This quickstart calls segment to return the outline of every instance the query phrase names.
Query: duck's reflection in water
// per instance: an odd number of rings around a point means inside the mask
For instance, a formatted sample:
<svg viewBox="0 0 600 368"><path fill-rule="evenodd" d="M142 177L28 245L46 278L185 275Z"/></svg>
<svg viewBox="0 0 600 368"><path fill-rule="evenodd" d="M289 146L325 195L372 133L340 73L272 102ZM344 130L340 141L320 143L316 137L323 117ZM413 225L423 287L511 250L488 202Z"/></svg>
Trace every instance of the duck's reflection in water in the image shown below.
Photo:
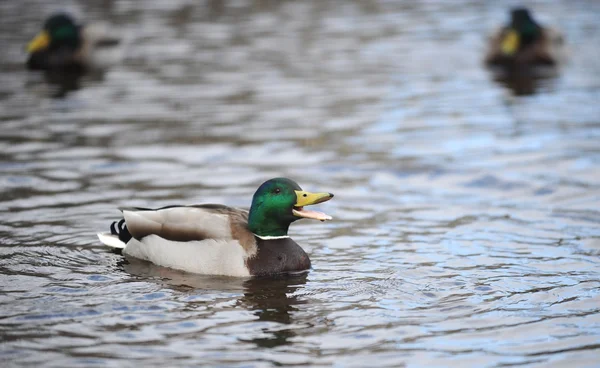
<svg viewBox="0 0 600 368"><path fill-rule="evenodd" d="M274 322L282 324L289 325L293 323L293 313L298 310L296 306L307 302L299 297L294 293L306 284L308 272L292 275L283 275L275 277L265 278L255 278L249 279L244 282L244 295L238 302L249 310L253 311L260 321ZM274 347L287 344L289 339L295 336L295 329L277 327L277 328L271 331L267 330L262 331L266 336L250 340L258 346L265 347Z"/></svg>
<svg viewBox="0 0 600 368"><path fill-rule="evenodd" d="M44 73L45 79L48 84L53 87L52 89L51 96L55 98L63 98L70 92L78 90L81 88L81 79L84 73L80 71L66 72L61 72L49 71Z"/></svg>
<svg viewBox="0 0 600 368"><path fill-rule="evenodd" d="M250 339L244 339L243 341L252 342L261 347L274 347L287 344L290 338L295 336L295 328L285 328L279 324L290 325L294 323L293 313L298 310L296 306L307 302L294 293L306 284L308 273L303 273L256 278L239 278L191 274L155 265L151 263L131 258L127 258L118 263L126 272L134 276L147 278L151 281L157 281L172 289L184 292L191 290L208 290L222 292L242 292L235 305L247 309L257 316L259 321L278 323L272 328L261 326L261 331L255 331L261 336Z"/></svg>
<svg viewBox="0 0 600 368"><path fill-rule="evenodd" d="M514 66L509 68L492 68L492 74L494 80L510 89L514 95L519 96L533 95L543 85L552 81L558 76L557 68L551 67Z"/></svg>
<svg viewBox="0 0 600 368"><path fill-rule="evenodd" d="M83 85L90 82L97 83L102 82L105 77L105 73L102 71L96 71L84 73L82 71L74 69L76 70L64 71L46 71L37 75L32 75L25 83L26 88L37 88L42 85L44 86L44 96L59 99L64 98L71 92L77 91L81 89Z"/></svg>

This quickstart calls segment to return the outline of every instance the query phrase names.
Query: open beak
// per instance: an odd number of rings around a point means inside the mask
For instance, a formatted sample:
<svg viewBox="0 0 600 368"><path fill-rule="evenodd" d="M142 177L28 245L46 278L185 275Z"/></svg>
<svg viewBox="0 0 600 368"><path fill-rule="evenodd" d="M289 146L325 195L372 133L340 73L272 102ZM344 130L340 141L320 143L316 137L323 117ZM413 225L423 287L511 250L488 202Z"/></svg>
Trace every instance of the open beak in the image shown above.
<svg viewBox="0 0 600 368"><path fill-rule="evenodd" d="M45 49L49 46L50 42L50 37L47 31L42 31L28 44L27 49L27 53L32 53Z"/></svg>
<svg viewBox="0 0 600 368"><path fill-rule="evenodd" d="M292 211L294 215L298 217L314 219L322 221L328 220L332 220L332 217L321 212L308 210L304 210L304 206L318 204L329 200L335 196L331 193L312 193L304 191L295 191L297 196L297 200Z"/></svg>
<svg viewBox="0 0 600 368"><path fill-rule="evenodd" d="M520 42L520 38L519 34L516 30L512 29L508 31L508 32L502 41L501 47L502 53L506 55L511 56L515 54L519 47Z"/></svg>

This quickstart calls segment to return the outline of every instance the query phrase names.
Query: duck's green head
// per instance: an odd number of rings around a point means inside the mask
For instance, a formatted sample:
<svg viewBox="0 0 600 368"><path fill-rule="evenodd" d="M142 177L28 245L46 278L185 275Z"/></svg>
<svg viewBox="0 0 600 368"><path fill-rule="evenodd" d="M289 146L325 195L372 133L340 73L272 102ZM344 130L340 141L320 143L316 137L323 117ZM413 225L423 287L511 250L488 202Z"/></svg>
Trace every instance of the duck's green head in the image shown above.
<svg viewBox="0 0 600 368"><path fill-rule="evenodd" d="M527 45L538 39L541 31L541 27L536 22L527 8L515 8L511 10L511 18L509 28L502 41L502 51L505 55L512 56L522 47Z"/></svg>
<svg viewBox="0 0 600 368"><path fill-rule="evenodd" d="M270 236L274 237L287 235L289 225L293 222L302 218L309 218L323 221L327 220L331 220L331 217L323 213L316 211L305 210L304 206L325 202L333 197L333 193L312 193L303 191L297 183L287 178L274 178L263 183L254 194L249 214L248 224L250 231L259 236L266 237Z"/></svg>
<svg viewBox="0 0 600 368"><path fill-rule="evenodd" d="M45 23L43 29L28 45L27 50L30 54L33 53L64 46L65 46L75 49L81 44L80 28L68 14L58 13L48 18Z"/></svg>

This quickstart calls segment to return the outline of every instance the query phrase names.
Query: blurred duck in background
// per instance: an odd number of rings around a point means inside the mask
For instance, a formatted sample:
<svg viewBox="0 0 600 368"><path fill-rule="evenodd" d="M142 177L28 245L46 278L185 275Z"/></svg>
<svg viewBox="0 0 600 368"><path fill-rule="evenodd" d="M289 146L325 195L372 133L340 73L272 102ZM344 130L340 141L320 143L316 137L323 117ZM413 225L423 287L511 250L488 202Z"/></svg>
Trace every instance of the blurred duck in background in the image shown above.
<svg viewBox="0 0 600 368"><path fill-rule="evenodd" d="M49 17L45 22L42 30L27 46L28 57L26 65L29 70L38 70L45 71L48 82L58 84L68 90L77 89L79 77L87 73L93 73L100 78L104 71L118 60L120 52L118 48L121 39L112 34L108 26L101 24L95 24L83 26L78 24L68 13L58 13Z"/></svg>
<svg viewBox="0 0 600 368"><path fill-rule="evenodd" d="M556 65L562 57L560 55L563 42L562 36L556 31L539 25L533 18L529 10L525 8L516 8L511 11L511 18L510 23L501 29L490 41L490 49L485 61L489 65L500 65L509 67L513 65Z"/></svg>
<svg viewBox="0 0 600 368"><path fill-rule="evenodd" d="M542 26L535 21L528 9L520 7L511 10L509 23L503 27L490 38L485 63L489 66L496 69L496 79L507 83L516 94L530 94L534 92L536 79L553 76L557 73L555 67L563 61L564 44L562 35L556 30Z"/></svg>

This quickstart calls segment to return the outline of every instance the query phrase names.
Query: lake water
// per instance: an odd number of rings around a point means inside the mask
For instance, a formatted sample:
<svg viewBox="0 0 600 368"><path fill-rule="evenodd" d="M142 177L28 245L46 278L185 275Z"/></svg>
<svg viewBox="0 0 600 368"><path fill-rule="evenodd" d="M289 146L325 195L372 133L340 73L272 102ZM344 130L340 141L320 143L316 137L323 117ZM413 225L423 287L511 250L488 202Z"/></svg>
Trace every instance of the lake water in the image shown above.
<svg viewBox="0 0 600 368"><path fill-rule="evenodd" d="M80 89L57 99L41 76L24 71L25 44L37 32L45 16L57 7L46 1L7 1L0 3L0 149L0 360L3 366L199 366L248 367L287 366L546 366L592 367L600 362L600 1L530 2L539 21L563 29L570 56L558 77L540 81L533 94L518 96L498 82L482 66L486 35L507 19L508 1L181 1L166 2L88 1L69 5L90 21L110 21L122 34L126 45L121 61L100 79L85 79ZM310 255L314 269L302 276L267 279L241 279L187 274L125 258L104 248L94 235L119 217L118 205L160 206L171 204L216 203L248 207L255 188L275 175L294 178L306 190L335 192L335 199L317 207L333 216L333 222L302 221L291 226L291 235Z"/></svg>

